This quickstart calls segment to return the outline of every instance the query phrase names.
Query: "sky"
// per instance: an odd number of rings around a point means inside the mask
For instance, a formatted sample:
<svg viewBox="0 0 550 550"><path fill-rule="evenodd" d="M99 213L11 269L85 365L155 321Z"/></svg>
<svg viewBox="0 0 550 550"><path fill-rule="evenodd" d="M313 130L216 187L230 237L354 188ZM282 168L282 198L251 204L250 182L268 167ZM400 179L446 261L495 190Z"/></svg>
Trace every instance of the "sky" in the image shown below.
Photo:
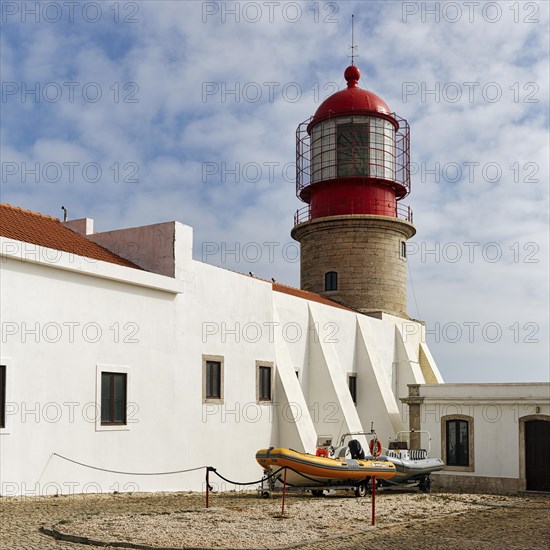
<svg viewBox="0 0 550 550"><path fill-rule="evenodd" d="M71 219L94 218L96 232L175 220L194 227L194 259L299 287L299 249L290 236L294 212L303 205L295 196L295 130L330 94L346 86L342 73L350 62L352 13L361 86L374 92L411 125L411 194L402 201L413 209L417 234L408 244L409 316L426 321L427 342L446 382L528 382L549 380L549 209L549 2L404 2L392 1L300 2L123 1L93 2L1 1L1 201L61 218L64 205Z"/></svg>

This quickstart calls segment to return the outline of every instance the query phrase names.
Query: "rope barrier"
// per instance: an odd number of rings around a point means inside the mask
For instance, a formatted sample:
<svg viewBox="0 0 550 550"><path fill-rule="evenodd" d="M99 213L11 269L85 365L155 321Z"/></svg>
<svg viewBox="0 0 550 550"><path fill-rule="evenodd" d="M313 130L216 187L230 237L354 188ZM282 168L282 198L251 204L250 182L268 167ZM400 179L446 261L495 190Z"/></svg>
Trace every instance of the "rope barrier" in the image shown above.
<svg viewBox="0 0 550 550"><path fill-rule="evenodd" d="M228 479L219 473L215 467L209 466L202 466L180 470L164 472L130 472L114 470L94 466L83 463L53 452L51 456L55 456L72 463L94 470L123 475L145 476L164 475L171 475L185 473L204 469L215 474L224 481L233 485L245 486L252 485L258 485L276 476L284 470L290 470L305 479L313 482L319 484L321 480L310 477L290 467L282 467L261 479L250 482L239 482ZM288 483L289 487L296 485Z"/></svg>
<svg viewBox="0 0 550 550"><path fill-rule="evenodd" d="M208 470L214 473L223 480L230 484L243 486L259 484L273 477L286 468L281 467L281 468L275 472L257 481L249 482L238 482L232 481L226 478L217 472L217 470L213 467L208 467Z"/></svg>
<svg viewBox="0 0 550 550"><path fill-rule="evenodd" d="M181 470L162 472L130 472L115 470L89 465L64 456L57 453L52 453L50 457L56 456L62 459L80 466L99 471L124 475L144 476L163 475L171 475L201 470L205 468L214 473L223 480L230 484L243 486L260 484L277 475L286 468L282 467L274 472L258 480L250 482L238 482L230 480L219 473L214 467L208 466L202 466ZM304 477L312 481L317 481L291 468L287 468Z"/></svg>
<svg viewBox="0 0 550 550"><path fill-rule="evenodd" d="M113 470L92 466L69 458L61 455L57 453L52 453L52 456L56 456L69 462L88 468L95 470L118 474L125 475L143 476L162 475L170 475L195 471L207 468L207 466L201 466L193 468L182 470L173 471L165 472L155 472L151 473L145 472L128 472Z"/></svg>
<svg viewBox="0 0 550 550"><path fill-rule="evenodd" d="M321 483L319 479L312 478L292 468L287 466L288 467L282 467L278 470L267 476L257 481L251 482L236 482L228 479L223 476L217 472L215 468L211 467L208 467L210 471L214 472L220 478L228 483L235 485L252 485L261 483L277 475L283 470L289 470L308 480L318 484ZM295 484L287 483L290 487L295 486ZM357 482L358 486L361 482ZM354 483L349 485L355 485ZM368 479L368 475L366 479Z"/></svg>
<svg viewBox="0 0 550 550"><path fill-rule="evenodd" d="M209 466L202 466L181 470L165 472L127 472L98 467L86 464L64 456L57 453L52 453L46 465L46 468L53 455L67 461L89 469L123 475L143 476L179 474L206 469L206 508L209 508L209 494L212 489L209 482L209 473L212 472L224 481L230 484L244 486L260 484L278 475L284 469L284 482L282 508L282 515L284 515L284 506L287 482L286 477L287 470L290 470L302 477L319 484L319 480L310 477L290 467L282 467L257 481L249 482L238 482L230 480L217 472L216 468ZM376 480L373 476L372 507L372 525L375 525L375 490Z"/></svg>

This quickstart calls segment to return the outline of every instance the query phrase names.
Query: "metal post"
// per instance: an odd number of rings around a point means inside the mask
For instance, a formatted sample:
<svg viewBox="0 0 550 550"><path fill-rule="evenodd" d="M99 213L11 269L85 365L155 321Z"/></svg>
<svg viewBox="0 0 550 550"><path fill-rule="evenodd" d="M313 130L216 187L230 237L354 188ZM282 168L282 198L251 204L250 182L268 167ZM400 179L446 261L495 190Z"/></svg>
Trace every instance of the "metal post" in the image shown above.
<svg viewBox="0 0 550 550"><path fill-rule="evenodd" d="M281 515L284 516L285 499L286 493L286 484L287 472L287 468L285 468L284 473L283 487L282 504L282 508Z"/></svg>
<svg viewBox="0 0 550 550"><path fill-rule="evenodd" d="M210 489L209 478L210 467L206 467L206 508L209 508L209 493Z"/></svg>
<svg viewBox="0 0 550 550"><path fill-rule="evenodd" d="M372 496L372 526L376 525L375 524L375 510L376 490L376 477L373 476L372 479L372 492L371 490Z"/></svg>

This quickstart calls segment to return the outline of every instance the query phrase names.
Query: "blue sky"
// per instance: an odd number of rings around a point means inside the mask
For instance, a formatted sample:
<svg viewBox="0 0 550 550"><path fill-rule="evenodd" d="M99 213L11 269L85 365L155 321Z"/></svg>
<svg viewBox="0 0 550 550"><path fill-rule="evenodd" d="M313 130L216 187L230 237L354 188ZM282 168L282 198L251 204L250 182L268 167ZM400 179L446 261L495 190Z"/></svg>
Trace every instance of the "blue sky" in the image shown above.
<svg viewBox="0 0 550 550"><path fill-rule="evenodd" d="M294 190L295 128L312 115L325 96L344 86L343 71L349 62L350 23L353 12L362 86L375 92L412 125L412 193L404 201L413 208L417 234L409 246L409 314L426 322L430 347L446 381L543 381L549 379L548 354L548 163L549 3L543 2L277 2L198 2L177 1L40 3L2 1L1 69L2 73L1 201L59 217L64 204L71 218L94 217L97 231L174 220L193 226L195 259L299 286L299 269L295 246L289 234L299 203Z"/></svg>

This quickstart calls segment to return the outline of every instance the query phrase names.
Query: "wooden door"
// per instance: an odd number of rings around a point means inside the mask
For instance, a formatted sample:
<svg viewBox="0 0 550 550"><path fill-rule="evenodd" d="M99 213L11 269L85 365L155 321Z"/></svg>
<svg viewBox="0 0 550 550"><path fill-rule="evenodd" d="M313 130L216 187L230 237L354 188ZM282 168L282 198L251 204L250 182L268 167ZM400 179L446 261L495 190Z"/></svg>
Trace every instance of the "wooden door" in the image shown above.
<svg viewBox="0 0 550 550"><path fill-rule="evenodd" d="M540 420L531 420L525 422L525 454L526 476L526 489L536 491L550 491L550 421Z"/></svg>

